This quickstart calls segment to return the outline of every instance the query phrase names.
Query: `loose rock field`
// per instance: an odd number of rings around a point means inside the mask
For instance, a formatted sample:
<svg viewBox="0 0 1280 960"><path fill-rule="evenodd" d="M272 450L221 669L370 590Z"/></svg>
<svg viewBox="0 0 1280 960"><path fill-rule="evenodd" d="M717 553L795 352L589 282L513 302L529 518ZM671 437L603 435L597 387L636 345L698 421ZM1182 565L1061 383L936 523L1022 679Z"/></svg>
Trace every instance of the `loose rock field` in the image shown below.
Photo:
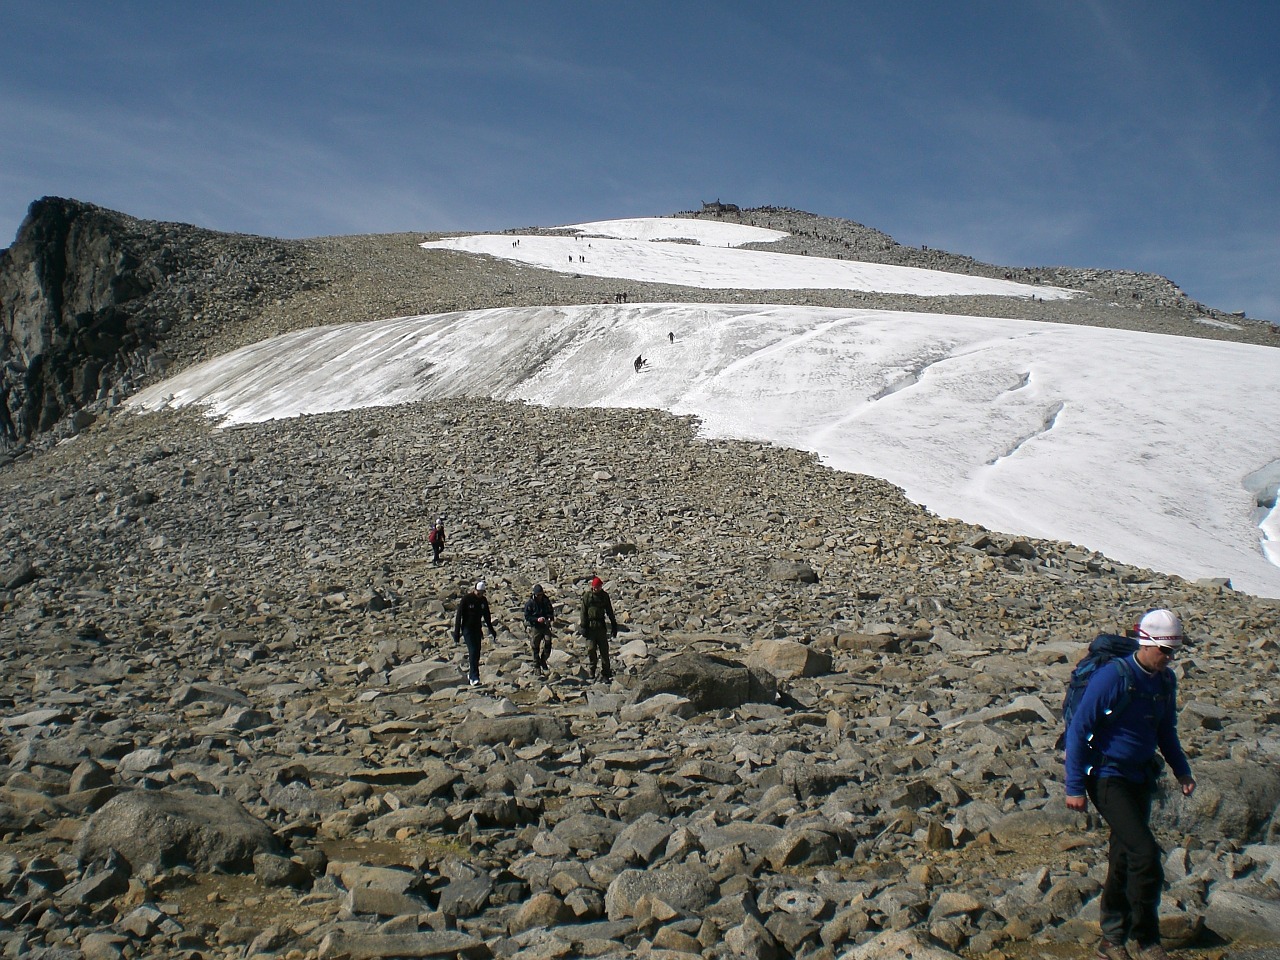
<svg viewBox="0 0 1280 960"><path fill-rule="evenodd" d="M807 455L757 444L699 441L694 422L645 411L569 411L461 400L217 430L194 414L111 415L57 448L15 461L0 476L0 497L27 505L0 528L0 731L10 770L0 797L0 943L35 956L629 956L891 956L894 944L974 955L1016 955L1031 941L1088 939L1105 857L1093 820L1064 810L1055 715L1068 669L1094 631L1122 627L1151 605L1170 605L1184 616L1192 643L1179 662L1184 739L1202 786L1191 802L1162 794L1156 819L1169 848L1169 936L1263 938L1280 851L1270 827L1280 792L1273 685L1280 604L1119 565L1069 545L1018 540L930 516L883 482L828 471ZM622 622L612 687L589 680L576 627L576 601L595 572L605 579ZM500 632L486 647L482 688L469 689L449 626L456 597L483 576ZM534 582L544 584L561 616L549 680L534 674L518 613ZM177 838L153 825L134 798L173 795L191 803ZM450 530L444 564L433 567L424 533L438 515ZM130 842L110 833L128 808Z"/></svg>

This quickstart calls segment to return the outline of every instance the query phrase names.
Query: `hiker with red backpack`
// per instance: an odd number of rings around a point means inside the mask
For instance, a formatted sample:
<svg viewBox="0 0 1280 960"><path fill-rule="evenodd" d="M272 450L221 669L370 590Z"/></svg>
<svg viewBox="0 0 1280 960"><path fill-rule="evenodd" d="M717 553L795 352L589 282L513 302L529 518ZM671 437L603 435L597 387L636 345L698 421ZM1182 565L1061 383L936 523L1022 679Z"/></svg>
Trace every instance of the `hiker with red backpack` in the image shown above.
<svg viewBox="0 0 1280 960"><path fill-rule="evenodd" d="M433 552L432 563L438 565L441 561L441 555L445 545L445 534L443 518L439 518L429 533L427 538Z"/></svg>
<svg viewBox="0 0 1280 960"><path fill-rule="evenodd" d="M1076 666L1064 705L1065 735L1066 804L1072 811L1084 811L1090 799L1111 830L1107 878L1100 899L1101 942L1097 954L1099 960L1168 960L1159 936L1158 908L1164 879L1160 849L1148 822L1155 781L1165 765L1155 758L1157 750L1172 769L1184 796L1190 796L1197 787L1178 737L1176 723L1176 679L1169 668L1184 639L1180 621L1171 611L1159 609L1146 613L1129 638L1103 634L1090 645L1090 653Z"/></svg>

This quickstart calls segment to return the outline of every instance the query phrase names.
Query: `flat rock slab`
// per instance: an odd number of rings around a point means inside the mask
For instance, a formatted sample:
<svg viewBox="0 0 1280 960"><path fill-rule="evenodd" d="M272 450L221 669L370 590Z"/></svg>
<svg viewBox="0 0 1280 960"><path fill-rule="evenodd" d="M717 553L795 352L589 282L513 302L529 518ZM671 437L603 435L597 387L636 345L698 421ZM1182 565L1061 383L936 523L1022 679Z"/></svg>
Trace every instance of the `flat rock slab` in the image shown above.
<svg viewBox="0 0 1280 960"><path fill-rule="evenodd" d="M321 960L328 958L347 960L379 960L383 958L433 958L438 957L487 958L493 955L485 942L465 934L447 931L441 932L430 931L399 934L350 934L336 931L327 935L320 943L319 954Z"/></svg>

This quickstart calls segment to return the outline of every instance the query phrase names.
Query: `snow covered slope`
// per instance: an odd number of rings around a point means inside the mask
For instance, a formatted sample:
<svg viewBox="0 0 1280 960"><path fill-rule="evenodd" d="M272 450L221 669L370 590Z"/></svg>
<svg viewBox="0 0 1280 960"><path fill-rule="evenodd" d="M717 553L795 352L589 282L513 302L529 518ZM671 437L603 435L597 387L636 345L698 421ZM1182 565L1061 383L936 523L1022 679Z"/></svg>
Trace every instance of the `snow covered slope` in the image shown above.
<svg viewBox="0 0 1280 960"><path fill-rule="evenodd" d="M139 409L200 403L228 424L454 395L482 395L554 405L652 407L701 417L707 435L764 439L817 452L833 467L885 477L936 512L1006 531L1080 543L1119 560L1191 577L1230 576L1238 589L1280 597L1280 568L1268 561L1245 477L1280 459L1274 412L1280 405L1275 351L1262 347L1078 326L952 316L785 306L644 304L497 309L326 327L274 338L206 363L134 396ZM1270 518L1272 560L1280 561L1280 529ZM650 363L638 374L631 364L642 353Z"/></svg>
<svg viewBox="0 0 1280 960"><path fill-rule="evenodd" d="M478 235L423 242L424 249L444 249L487 255L554 271L627 280L683 285L712 289L840 289L925 296L974 295L1050 299L1070 298L1072 290L917 268L736 249L741 244L774 240L786 235L754 227L714 221L648 218L580 224L565 228L609 237ZM696 243L660 241L678 238Z"/></svg>

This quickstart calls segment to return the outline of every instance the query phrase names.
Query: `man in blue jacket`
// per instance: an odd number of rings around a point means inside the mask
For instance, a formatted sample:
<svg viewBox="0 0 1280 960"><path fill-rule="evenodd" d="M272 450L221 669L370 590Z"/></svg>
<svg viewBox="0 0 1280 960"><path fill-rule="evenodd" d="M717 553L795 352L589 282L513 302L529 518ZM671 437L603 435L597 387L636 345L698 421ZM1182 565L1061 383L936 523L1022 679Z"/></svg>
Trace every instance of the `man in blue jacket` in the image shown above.
<svg viewBox="0 0 1280 960"><path fill-rule="evenodd" d="M1098 950L1099 960L1168 960L1159 937L1158 909L1163 883L1161 852L1149 825L1152 791L1162 766L1156 759L1157 748L1175 775L1184 796L1190 796L1197 786L1178 738L1176 723L1176 684L1169 668L1184 638L1180 621L1171 611L1160 609L1147 612L1136 629L1138 650L1121 661L1113 661L1095 672L1073 715L1066 736L1066 804L1072 811L1085 811L1087 795L1110 828L1109 870L1099 903L1102 940ZM1126 949L1125 942L1132 939L1135 949Z"/></svg>

